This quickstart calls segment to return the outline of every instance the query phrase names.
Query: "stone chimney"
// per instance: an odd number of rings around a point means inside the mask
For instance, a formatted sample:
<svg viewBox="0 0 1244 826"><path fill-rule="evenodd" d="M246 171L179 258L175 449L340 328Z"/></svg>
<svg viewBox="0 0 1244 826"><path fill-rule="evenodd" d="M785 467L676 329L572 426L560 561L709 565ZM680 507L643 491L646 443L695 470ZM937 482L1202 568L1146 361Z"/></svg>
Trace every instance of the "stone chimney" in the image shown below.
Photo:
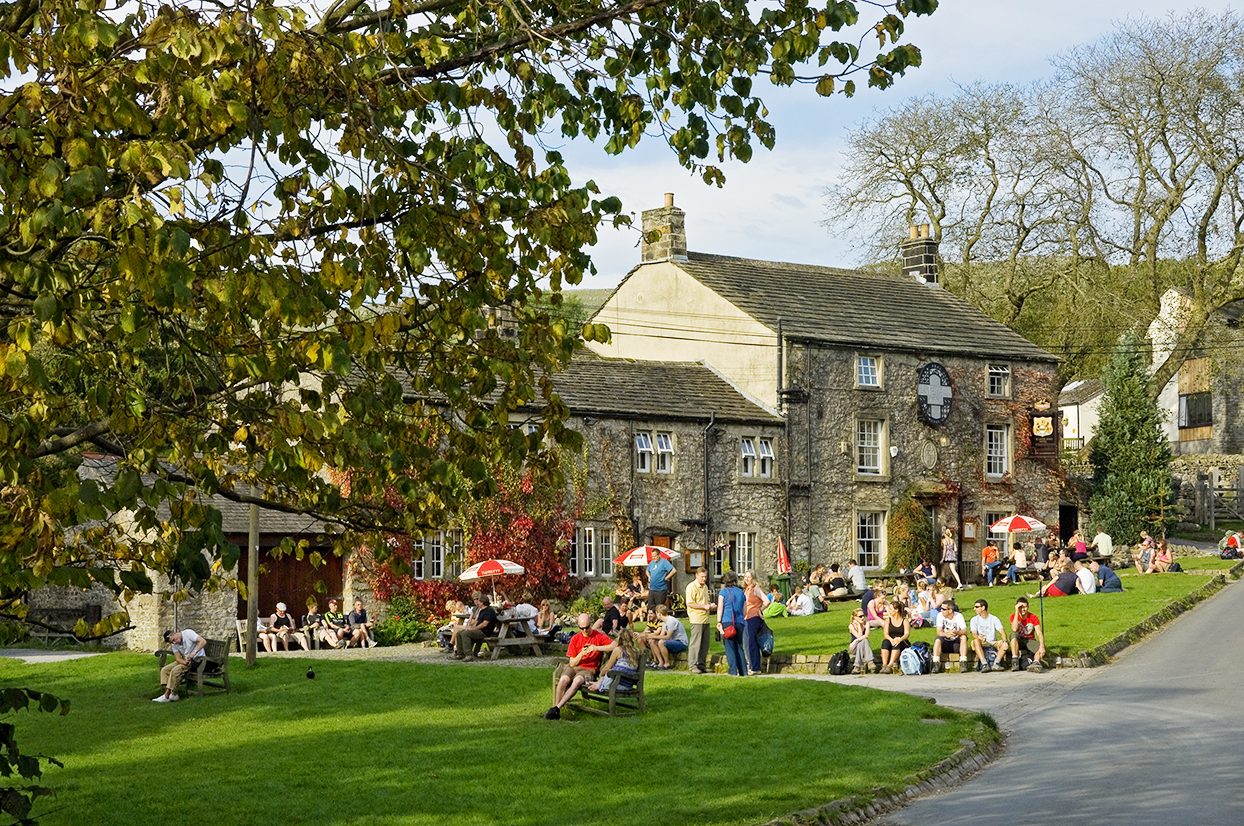
<svg viewBox="0 0 1244 826"><path fill-rule="evenodd" d="M903 264L903 272L920 282L934 288L939 288L938 255L938 242L930 236L930 224L910 225L909 236L901 245Z"/></svg>
<svg viewBox="0 0 1244 826"><path fill-rule="evenodd" d="M641 247L641 263L670 260L687 261L687 248L685 232L685 213L674 205L674 197L672 193L666 193L664 207L642 211L642 230L644 236ZM654 240L648 240L652 233L659 234Z"/></svg>

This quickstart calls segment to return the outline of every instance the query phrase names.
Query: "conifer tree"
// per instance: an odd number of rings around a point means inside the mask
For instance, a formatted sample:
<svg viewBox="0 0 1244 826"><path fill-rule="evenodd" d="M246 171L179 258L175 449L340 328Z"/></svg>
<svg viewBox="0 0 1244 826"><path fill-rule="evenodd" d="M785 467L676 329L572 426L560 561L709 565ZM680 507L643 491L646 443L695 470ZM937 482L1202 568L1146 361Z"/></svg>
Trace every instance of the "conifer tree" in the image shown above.
<svg viewBox="0 0 1244 826"><path fill-rule="evenodd" d="M1152 398L1150 377L1143 352L1135 335L1128 332L1120 337L1113 356L1103 375L1104 394L1100 416L1090 455L1094 470L1094 494L1090 501L1093 521L1117 541L1135 543L1142 529L1161 537L1174 521L1174 494L1170 468L1171 453L1161 426L1161 414Z"/></svg>

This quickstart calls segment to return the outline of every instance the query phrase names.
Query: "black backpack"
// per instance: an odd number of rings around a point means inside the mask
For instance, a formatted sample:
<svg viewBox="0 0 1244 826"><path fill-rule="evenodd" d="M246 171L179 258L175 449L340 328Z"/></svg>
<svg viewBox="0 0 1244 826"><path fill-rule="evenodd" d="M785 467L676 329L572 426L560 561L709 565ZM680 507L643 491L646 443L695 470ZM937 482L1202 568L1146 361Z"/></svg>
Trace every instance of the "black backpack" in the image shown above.
<svg viewBox="0 0 1244 826"><path fill-rule="evenodd" d="M932 661L932 649L928 642L921 641L915 643L911 646L921 659L921 674L930 674Z"/></svg>
<svg viewBox="0 0 1244 826"><path fill-rule="evenodd" d="M833 654L829 662L828 670L831 675L840 676L850 673L851 668L849 652L844 650Z"/></svg>

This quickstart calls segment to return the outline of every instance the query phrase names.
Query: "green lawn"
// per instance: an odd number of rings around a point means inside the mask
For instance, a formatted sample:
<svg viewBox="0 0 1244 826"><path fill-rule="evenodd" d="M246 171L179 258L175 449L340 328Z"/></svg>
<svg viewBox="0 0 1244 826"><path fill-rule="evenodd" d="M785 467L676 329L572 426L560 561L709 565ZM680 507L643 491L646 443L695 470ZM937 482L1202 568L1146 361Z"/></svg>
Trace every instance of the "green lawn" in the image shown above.
<svg viewBox="0 0 1244 826"><path fill-rule="evenodd" d="M0 659L0 684L36 687L73 700L70 715L14 714L22 747L57 756L65 765L44 775L59 796L35 811L42 824L161 824L194 812L236 825L365 824L607 824L623 820L636 823L751 824L900 780L950 755L979 726L978 720L905 695L821 682L651 674L647 681L650 712L641 718L540 718L549 701L550 670L362 661L316 661L317 679L305 679L306 661L271 659L249 670L234 658L234 693L156 705L157 665L150 655L119 653L47 666Z"/></svg>
<svg viewBox="0 0 1244 826"><path fill-rule="evenodd" d="M1172 601L1200 587L1210 579L1206 575L1177 574L1140 576L1133 571L1118 571L1125 587L1125 593L1066 597L1031 601L1030 610L1043 616L1047 648L1056 656L1076 654L1102 644L1160 610ZM828 611L808 617L790 617L767 620L775 636L775 654L829 654L846 649L849 639L847 628L852 610L859 605L858 601L832 604ZM971 619L974 600L983 597L988 602L990 611L1008 622L1018 596L1036 592L1036 582L975 588L956 593L956 601L965 618ZM913 630L912 640L933 642L934 632L932 626ZM878 651L881 638L879 631L873 631L873 649ZM721 642L713 642L712 653L722 653ZM1207 556L1205 562L1225 562Z"/></svg>

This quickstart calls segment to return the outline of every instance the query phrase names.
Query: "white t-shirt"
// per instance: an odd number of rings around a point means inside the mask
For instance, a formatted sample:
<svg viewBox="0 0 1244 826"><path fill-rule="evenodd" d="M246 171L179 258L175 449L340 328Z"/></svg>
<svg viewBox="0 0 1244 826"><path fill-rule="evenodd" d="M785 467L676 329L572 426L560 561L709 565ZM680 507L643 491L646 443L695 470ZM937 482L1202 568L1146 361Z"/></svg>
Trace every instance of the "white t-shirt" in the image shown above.
<svg viewBox="0 0 1244 826"><path fill-rule="evenodd" d="M189 660L192 652L198 643L200 638L196 633L189 629L182 630L182 641L178 644L170 644L173 651L181 654L183 658ZM196 656L203 656L203 652L199 651Z"/></svg>
<svg viewBox="0 0 1244 826"><path fill-rule="evenodd" d="M796 608L790 610L790 614L796 616L812 615L815 611L814 603L807 594L801 593L795 597L796 603Z"/></svg>
<svg viewBox="0 0 1244 826"><path fill-rule="evenodd" d="M1103 532L1099 531L1094 539L1097 555L1109 557L1113 555L1113 544L1111 536Z"/></svg>
<svg viewBox="0 0 1244 826"><path fill-rule="evenodd" d="M1076 574L1085 594L1092 594L1096 592L1096 579L1088 568L1081 568Z"/></svg>
<svg viewBox="0 0 1244 826"><path fill-rule="evenodd" d="M849 576L852 582L854 589L858 592L863 592L867 587L866 579L864 571L862 567L858 565L853 565L849 572Z"/></svg>
<svg viewBox="0 0 1244 826"><path fill-rule="evenodd" d="M967 628L963 615L956 611L949 618L943 613L939 613L935 622L936 632L938 636L949 637L954 636L954 632L959 631L966 630Z"/></svg>
<svg viewBox="0 0 1244 826"><path fill-rule="evenodd" d="M674 617L668 617L662 622L662 627L665 632L670 635L667 641L681 642L687 645L688 641L686 630L680 620Z"/></svg>
<svg viewBox="0 0 1244 826"><path fill-rule="evenodd" d="M990 614L984 617L975 615L970 622L970 630L973 635L980 635L988 642L995 642L1003 638L1003 626L1001 620L995 615Z"/></svg>

